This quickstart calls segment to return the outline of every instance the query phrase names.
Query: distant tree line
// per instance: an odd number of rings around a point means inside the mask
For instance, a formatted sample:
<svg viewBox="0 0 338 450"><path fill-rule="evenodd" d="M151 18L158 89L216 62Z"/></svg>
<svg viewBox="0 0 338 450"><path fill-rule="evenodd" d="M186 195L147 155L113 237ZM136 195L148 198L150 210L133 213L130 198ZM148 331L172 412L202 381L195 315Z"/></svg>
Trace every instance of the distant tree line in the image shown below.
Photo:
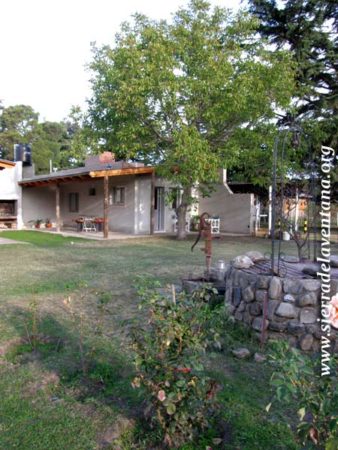
<svg viewBox="0 0 338 450"><path fill-rule="evenodd" d="M86 147L82 138L82 113L78 107L73 107L68 118L60 122L53 122L49 121L39 122L39 115L31 106L25 105L16 105L6 107L0 104L0 157L4 159L14 160L14 144L31 144L32 148L32 157L37 173L49 171L50 167L50 161L52 161L52 166L59 169L73 167L82 164L86 154Z"/></svg>

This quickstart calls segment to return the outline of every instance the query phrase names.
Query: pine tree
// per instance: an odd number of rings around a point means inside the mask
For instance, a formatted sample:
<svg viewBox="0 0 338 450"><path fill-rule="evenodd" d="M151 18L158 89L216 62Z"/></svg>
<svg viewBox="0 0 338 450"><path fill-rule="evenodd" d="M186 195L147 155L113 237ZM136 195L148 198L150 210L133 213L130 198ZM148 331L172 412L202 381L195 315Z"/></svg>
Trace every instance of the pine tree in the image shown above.
<svg viewBox="0 0 338 450"><path fill-rule="evenodd" d="M274 0L249 0L249 11L260 19L261 23L259 30L262 36L267 38L277 48L288 48L294 55L297 73L297 96L294 100L295 108L294 115L308 124L312 124L313 132L319 140L335 145L336 138L338 101L337 90L338 82L337 78L338 62L337 54L338 8L335 0L288 0L281 3Z"/></svg>

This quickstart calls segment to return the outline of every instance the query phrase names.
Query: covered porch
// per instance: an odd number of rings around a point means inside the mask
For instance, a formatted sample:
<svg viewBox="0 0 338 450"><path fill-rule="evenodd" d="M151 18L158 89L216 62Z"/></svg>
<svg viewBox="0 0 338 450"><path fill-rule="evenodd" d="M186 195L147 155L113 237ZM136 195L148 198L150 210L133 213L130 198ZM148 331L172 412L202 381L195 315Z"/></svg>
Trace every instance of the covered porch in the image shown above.
<svg viewBox="0 0 338 450"><path fill-rule="evenodd" d="M49 221L52 225L51 231L79 235L102 239L121 238L121 236L139 236L153 234L155 221L154 204L155 177L153 168L131 163L118 162L113 164L111 168L93 167L87 166L23 179L20 183L23 192L24 222L26 227L34 227L34 223L39 222L44 223Z"/></svg>

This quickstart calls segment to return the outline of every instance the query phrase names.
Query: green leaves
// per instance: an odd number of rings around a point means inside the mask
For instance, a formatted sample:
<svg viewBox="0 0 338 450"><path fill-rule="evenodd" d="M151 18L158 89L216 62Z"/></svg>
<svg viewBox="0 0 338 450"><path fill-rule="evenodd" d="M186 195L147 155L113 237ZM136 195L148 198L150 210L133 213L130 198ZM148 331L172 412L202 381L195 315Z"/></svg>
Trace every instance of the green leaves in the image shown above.
<svg viewBox="0 0 338 450"><path fill-rule="evenodd" d="M249 0L250 10L261 22L259 28L260 36L268 39L271 44L280 48L288 48L293 60L294 71L296 78L296 83L293 102L293 116L300 118L306 124L315 118L318 126L310 134L314 149L322 133L326 134L325 140L321 139L321 143L335 147L337 136L336 130L337 124L337 81L336 58L332 56L337 54L337 19L335 2L328 1L298 0L286 0L282 4L269 0Z"/></svg>
<svg viewBox="0 0 338 450"><path fill-rule="evenodd" d="M183 293L176 295L174 302L171 296L171 290L166 291L162 288L154 287L154 283L148 280L142 280L142 284L138 291L142 299L143 306L148 308L149 320L146 327L136 327L133 331L132 336L137 374L133 381L132 385L136 388L142 385L146 388L155 413L152 420L156 421L170 441L170 449L193 439L198 430L205 427L208 422L208 412L214 401L215 383L204 374L204 367L201 360L202 354L208 341L208 325L212 315L211 308L205 296L211 294L204 290L191 297Z"/></svg>
<svg viewBox="0 0 338 450"><path fill-rule="evenodd" d="M288 53L268 51L256 37L257 20L246 14L240 14L234 17L224 8L211 9L210 5L203 1L191 1L187 8L182 8L175 14L171 23L152 21L143 16L135 15L133 23L125 24L112 47L93 48L93 60L91 64L93 96L89 103L89 121L97 140L101 139L104 147L117 149L117 156L136 158L146 162L160 164L160 174L185 188L216 182L218 169L239 161L242 155L233 150L239 146L236 129L253 130L258 124L273 117L275 108L287 105L293 89L293 76Z"/></svg>
<svg viewBox="0 0 338 450"><path fill-rule="evenodd" d="M302 442L311 441L316 445L322 445L331 442L337 438L338 434L338 424L335 418L338 402L338 396L335 372L336 362L334 356L331 361L332 367L332 377L321 377L317 366L318 362L314 363L308 356L295 349L290 349L286 342L275 343L275 347L270 357L275 370L272 376L271 383L276 389L276 397L277 401L284 402L292 404L297 401L298 407L297 414L299 418L298 429L297 427L298 435ZM271 403L265 409L269 411Z"/></svg>
<svg viewBox="0 0 338 450"><path fill-rule="evenodd" d="M169 403L166 407L166 411L168 415L172 415L175 414L176 410L176 406L172 403Z"/></svg>

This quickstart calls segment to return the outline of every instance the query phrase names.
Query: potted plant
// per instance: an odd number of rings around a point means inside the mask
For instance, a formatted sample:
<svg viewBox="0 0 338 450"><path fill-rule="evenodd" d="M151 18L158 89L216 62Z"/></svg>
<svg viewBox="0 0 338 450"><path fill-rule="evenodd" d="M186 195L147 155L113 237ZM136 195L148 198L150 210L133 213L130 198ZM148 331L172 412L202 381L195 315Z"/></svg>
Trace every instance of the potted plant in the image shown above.
<svg viewBox="0 0 338 450"><path fill-rule="evenodd" d="M36 229L40 228L42 221L43 223L42 219L38 219L36 220L35 221L35 228L38 228Z"/></svg>
<svg viewBox="0 0 338 450"><path fill-rule="evenodd" d="M51 228L52 226L52 224L49 218L46 218L45 223L45 228Z"/></svg>

